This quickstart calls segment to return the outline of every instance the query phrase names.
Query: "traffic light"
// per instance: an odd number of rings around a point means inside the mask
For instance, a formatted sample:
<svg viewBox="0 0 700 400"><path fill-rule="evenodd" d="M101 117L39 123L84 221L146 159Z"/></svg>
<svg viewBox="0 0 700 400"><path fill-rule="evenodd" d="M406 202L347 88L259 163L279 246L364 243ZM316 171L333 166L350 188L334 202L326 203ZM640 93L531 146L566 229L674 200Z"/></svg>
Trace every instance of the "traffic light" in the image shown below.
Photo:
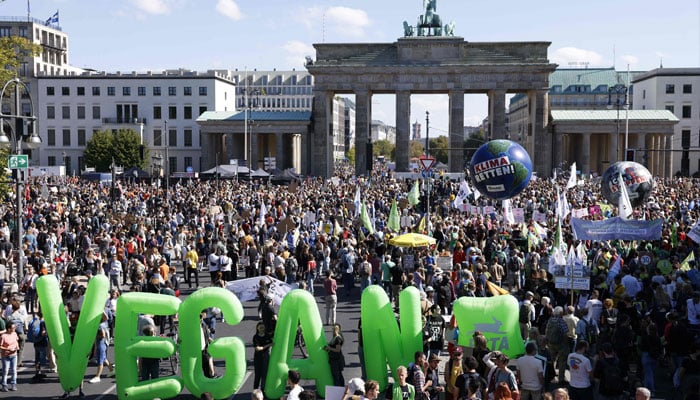
<svg viewBox="0 0 700 400"><path fill-rule="evenodd" d="M625 152L625 161L629 161L634 162L635 160L635 156L636 150L634 149L626 149Z"/></svg>

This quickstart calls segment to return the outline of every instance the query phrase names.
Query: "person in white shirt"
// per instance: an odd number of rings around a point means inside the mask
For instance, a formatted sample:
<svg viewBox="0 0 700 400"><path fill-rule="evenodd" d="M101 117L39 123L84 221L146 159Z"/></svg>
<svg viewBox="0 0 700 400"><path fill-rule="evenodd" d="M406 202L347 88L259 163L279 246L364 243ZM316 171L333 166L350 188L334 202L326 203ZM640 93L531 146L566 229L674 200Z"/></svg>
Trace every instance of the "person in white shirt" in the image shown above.
<svg viewBox="0 0 700 400"><path fill-rule="evenodd" d="M525 346L526 354L516 360L516 364L520 381L520 396L521 400L540 400L541 398L544 381L544 365L541 360L535 357L537 353L537 346L534 342L530 342Z"/></svg>
<svg viewBox="0 0 700 400"><path fill-rule="evenodd" d="M599 293L597 289L594 289L591 294L591 296L588 300L585 305L585 309L587 309L588 313L586 317L589 320L598 321L602 312L603 306L602 302L599 299Z"/></svg>
<svg viewBox="0 0 700 400"><path fill-rule="evenodd" d="M575 352L568 355L567 362L569 369L570 376L569 385L569 392L571 400L588 400L593 398L593 387L591 382L591 378L593 374L593 368L589 358L585 356L588 350L588 343L585 341L579 341L576 345Z"/></svg>
<svg viewBox="0 0 700 400"><path fill-rule="evenodd" d="M627 295L634 299L638 293L642 290L642 285L637 279L637 278L632 275L627 267L623 267L622 270L623 275L621 282L625 289Z"/></svg>
<svg viewBox="0 0 700 400"><path fill-rule="evenodd" d="M299 394L304 390L302 386L299 385L300 377L300 373L295 370L288 370L288 378L287 382L290 389L289 394L287 395L285 400L299 400Z"/></svg>

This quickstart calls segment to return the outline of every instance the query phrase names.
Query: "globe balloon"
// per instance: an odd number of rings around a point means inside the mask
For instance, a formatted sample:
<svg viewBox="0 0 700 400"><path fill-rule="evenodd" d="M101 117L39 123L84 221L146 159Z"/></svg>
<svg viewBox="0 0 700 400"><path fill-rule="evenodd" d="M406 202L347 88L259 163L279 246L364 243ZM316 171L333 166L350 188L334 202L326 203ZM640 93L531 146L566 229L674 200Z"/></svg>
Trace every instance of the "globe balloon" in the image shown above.
<svg viewBox="0 0 700 400"><path fill-rule="evenodd" d="M518 144L509 140L498 139L490 141L482 145L474 154L471 160L470 171L472 183L483 195L496 200L508 199L516 195L526 188L532 176L532 160L524 148Z"/></svg>
<svg viewBox="0 0 700 400"><path fill-rule="evenodd" d="M634 208L645 203L653 191L654 183L652 175L647 168L640 164L635 162L624 161L614 163L604 172L601 182L601 191L603 196L611 203L617 205L619 200L621 186L619 180L619 176L621 175L630 198L630 202Z"/></svg>

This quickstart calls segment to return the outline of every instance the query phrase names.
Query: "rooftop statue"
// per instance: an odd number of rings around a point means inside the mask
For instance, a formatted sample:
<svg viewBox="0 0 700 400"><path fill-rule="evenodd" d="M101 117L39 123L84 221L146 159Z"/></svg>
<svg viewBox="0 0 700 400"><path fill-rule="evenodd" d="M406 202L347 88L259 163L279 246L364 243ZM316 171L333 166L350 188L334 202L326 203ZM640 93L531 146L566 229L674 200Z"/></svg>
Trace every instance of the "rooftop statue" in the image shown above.
<svg viewBox="0 0 700 400"><path fill-rule="evenodd" d="M424 13L418 17L418 22L415 27L410 25L405 21L403 22L404 32L404 37L410 37L415 35L420 36L454 36L454 31L455 23L453 21L443 26L440 16L436 12L436 4L437 0L424 0L423 3L424 9Z"/></svg>

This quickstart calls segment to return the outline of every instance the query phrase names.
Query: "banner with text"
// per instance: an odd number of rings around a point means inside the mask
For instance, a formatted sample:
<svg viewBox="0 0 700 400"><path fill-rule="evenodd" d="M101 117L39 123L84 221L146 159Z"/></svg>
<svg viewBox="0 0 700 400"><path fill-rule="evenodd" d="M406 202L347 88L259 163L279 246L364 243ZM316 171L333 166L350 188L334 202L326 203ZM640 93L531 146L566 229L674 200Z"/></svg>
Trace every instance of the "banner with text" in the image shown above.
<svg viewBox="0 0 700 400"><path fill-rule="evenodd" d="M577 240L595 240L599 241L620 239L627 240L658 240L661 236L663 220L624 220L618 217L614 217L606 220L598 221L589 221L576 218L571 218L571 225Z"/></svg>

